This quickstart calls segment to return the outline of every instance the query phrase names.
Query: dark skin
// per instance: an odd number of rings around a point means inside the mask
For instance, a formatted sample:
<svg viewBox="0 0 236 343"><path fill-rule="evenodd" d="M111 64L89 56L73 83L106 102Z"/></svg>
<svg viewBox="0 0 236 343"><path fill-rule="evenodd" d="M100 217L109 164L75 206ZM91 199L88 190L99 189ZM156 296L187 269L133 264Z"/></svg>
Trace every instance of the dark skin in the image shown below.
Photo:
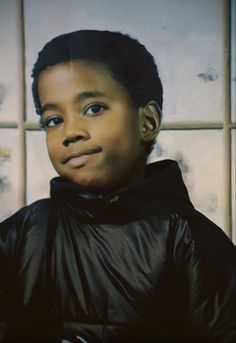
<svg viewBox="0 0 236 343"><path fill-rule="evenodd" d="M146 161L146 145L157 135L159 128L159 116L153 102L138 108L134 106L128 93L122 85L114 79L106 66L100 63L91 63L77 60L49 67L41 72L39 76L38 87L40 101L42 108L42 114L41 121L46 130L47 147L52 164L59 175L78 184L84 189L90 192L102 194L111 193L129 184L143 180Z"/></svg>

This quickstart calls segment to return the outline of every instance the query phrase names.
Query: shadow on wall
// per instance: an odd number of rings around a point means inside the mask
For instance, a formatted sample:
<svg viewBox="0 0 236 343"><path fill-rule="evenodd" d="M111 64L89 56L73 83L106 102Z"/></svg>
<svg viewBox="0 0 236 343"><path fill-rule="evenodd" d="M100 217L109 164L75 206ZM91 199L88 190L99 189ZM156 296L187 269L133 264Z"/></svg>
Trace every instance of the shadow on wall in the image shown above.
<svg viewBox="0 0 236 343"><path fill-rule="evenodd" d="M11 150L6 148L0 148L0 167L7 162L11 161L10 160L11 154ZM10 183L7 176L4 175L4 176L0 174L0 193L2 193L8 191L10 187Z"/></svg>

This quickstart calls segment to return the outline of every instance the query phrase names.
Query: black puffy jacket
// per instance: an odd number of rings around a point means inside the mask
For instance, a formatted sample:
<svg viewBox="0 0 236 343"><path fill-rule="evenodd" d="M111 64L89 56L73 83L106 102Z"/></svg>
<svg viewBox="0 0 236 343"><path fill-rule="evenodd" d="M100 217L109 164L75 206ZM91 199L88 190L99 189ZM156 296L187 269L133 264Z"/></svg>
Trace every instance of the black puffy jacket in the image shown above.
<svg viewBox="0 0 236 343"><path fill-rule="evenodd" d="M235 335L235 248L222 230L193 208L176 162L167 160L148 165L146 178L143 183L127 188L108 196L104 196L82 193L76 185L57 177L51 181L51 198L38 201L22 209L0 225L0 338L0 342L167 342L233 342Z"/></svg>

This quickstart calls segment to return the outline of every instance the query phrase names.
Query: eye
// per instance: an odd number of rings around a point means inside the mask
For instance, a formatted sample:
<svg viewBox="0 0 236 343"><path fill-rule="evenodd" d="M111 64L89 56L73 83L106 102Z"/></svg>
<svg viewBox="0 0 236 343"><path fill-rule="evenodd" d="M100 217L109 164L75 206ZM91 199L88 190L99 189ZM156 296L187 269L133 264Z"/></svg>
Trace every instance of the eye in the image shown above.
<svg viewBox="0 0 236 343"><path fill-rule="evenodd" d="M84 109L83 113L84 115L94 117L92 116L96 116L98 115L105 111L107 108L107 106L100 104L93 104L88 106Z"/></svg>
<svg viewBox="0 0 236 343"><path fill-rule="evenodd" d="M62 123L63 121L63 119L59 117L49 117L42 121L41 125L44 130L47 130L49 128L54 127Z"/></svg>

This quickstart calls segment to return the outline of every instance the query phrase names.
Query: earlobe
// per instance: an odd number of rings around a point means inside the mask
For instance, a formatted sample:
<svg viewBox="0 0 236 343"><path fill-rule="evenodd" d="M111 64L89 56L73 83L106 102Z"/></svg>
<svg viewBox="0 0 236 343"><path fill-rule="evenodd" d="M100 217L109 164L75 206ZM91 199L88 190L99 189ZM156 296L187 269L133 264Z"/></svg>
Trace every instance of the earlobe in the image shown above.
<svg viewBox="0 0 236 343"><path fill-rule="evenodd" d="M142 139L144 142L148 142L153 140L154 139L155 139L159 132L160 128L160 117L159 108L155 101L149 101L142 109Z"/></svg>

